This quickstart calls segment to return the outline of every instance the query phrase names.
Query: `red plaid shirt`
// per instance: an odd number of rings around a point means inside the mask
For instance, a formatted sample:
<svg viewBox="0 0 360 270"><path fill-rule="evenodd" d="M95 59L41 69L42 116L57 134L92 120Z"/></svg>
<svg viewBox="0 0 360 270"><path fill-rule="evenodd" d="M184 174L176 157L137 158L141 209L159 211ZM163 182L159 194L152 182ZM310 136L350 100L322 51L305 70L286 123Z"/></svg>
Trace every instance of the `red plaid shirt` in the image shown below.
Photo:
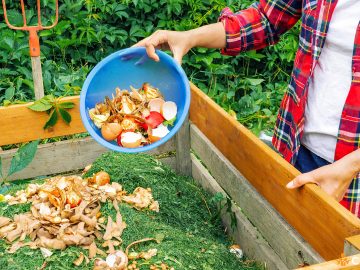
<svg viewBox="0 0 360 270"><path fill-rule="evenodd" d="M295 163L304 126L304 115L308 92L309 80L320 55L321 50L325 42L326 35L337 0L261 0L247 9L233 14L228 7L224 9L219 19L224 23L226 31L226 47L222 52L228 55L235 55L243 51L260 49L276 43L281 35L292 27L297 21L301 19L301 29L298 48L288 89L281 103L274 134L273 144L287 161ZM352 83L342 112L335 154L335 160L339 159L358 148L360 143L360 21L356 31L352 63ZM341 203L343 205L355 214L360 217L360 197L359 176L352 181L352 182Z"/></svg>

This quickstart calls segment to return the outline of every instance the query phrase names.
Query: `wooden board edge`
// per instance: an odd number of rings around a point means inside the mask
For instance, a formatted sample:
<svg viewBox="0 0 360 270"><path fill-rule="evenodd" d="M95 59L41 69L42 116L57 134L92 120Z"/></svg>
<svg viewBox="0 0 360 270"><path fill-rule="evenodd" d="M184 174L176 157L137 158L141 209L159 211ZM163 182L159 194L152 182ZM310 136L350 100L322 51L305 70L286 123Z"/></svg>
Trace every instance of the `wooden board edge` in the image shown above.
<svg viewBox="0 0 360 270"><path fill-rule="evenodd" d="M358 254L360 253L360 235L354 235L356 236L352 236L345 239L344 246L344 255L347 256Z"/></svg>
<svg viewBox="0 0 360 270"><path fill-rule="evenodd" d="M79 139L75 139L39 145L37 152L32 162L23 170L11 176L8 180L17 180L33 178L35 177L55 174L79 170L96 160L102 153L109 151L90 137ZM175 151L175 138L171 138L169 141L148 153L152 155L160 155L164 153ZM16 148L11 150L3 151L0 152L0 157L3 162L3 167L6 172L10 165L11 159L17 150ZM175 159L164 160L165 164L169 160L169 165L173 168Z"/></svg>
<svg viewBox="0 0 360 270"><path fill-rule="evenodd" d="M192 97L192 102L190 110L190 120L200 128L200 129L215 145L251 183L300 234L326 259L333 259L338 257L343 249L344 238L360 233L360 220L344 208L338 203L315 185L308 185L298 190L289 191L285 189L286 183L294 178L299 172L267 146L248 130L229 115L193 84L191 85ZM330 247L324 244L324 240L328 238L329 233L324 231L320 237L316 236L309 230L308 226L303 225L305 219L311 224L317 219L321 219L316 226L324 227L327 221L330 216L338 234L333 236L333 242ZM229 145L228 141L236 142L245 147L244 143L237 138L245 139L247 146L253 147L251 151L256 150L256 156L248 150L242 153L234 155L234 148ZM254 158L250 161L259 160L259 155L267 162L262 170L259 171L259 164L254 165L245 171L242 170L249 160L244 160L249 153ZM319 213L315 215L305 215L296 211L299 203L305 205L313 205ZM278 177L272 176L275 182L268 182L264 185L266 169L269 172L276 173ZM274 190L281 191L287 200L280 202ZM232 134L225 134L226 130L232 130ZM260 178L258 173L263 173ZM217 120L221 119L221 123Z"/></svg>
<svg viewBox="0 0 360 270"><path fill-rule="evenodd" d="M251 185L239 172L201 132L195 125L191 124L190 135L191 133L191 144L192 150L199 158L208 171L221 187L242 210L242 211L288 267L291 268L305 262L312 264L323 262L324 260L278 213Z"/></svg>
<svg viewBox="0 0 360 270"><path fill-rule="evenodd" d="M222 216L223 223L227 229L229 236L234 239L236 243L240 245L246 255L251 258L265 263L267 269L276 269L283 270L288 269L281 259L247 218L241 211L240 208L233 203L232 207L232 211L236 218L237 222L237 226L235 229L231 228L231 219L229 214L223 211ZM207 170L195 156L191 153L192 169L192 173L194 180L206 190L212 194L220 192L225 196L227 196L225 192Z"/></svg>
<svg viewBox="0 0 360 270"><path fill-rule="evenodd" d="M33 111L28 108L33 102L8 106L0 106L0 126L2 127L0 135L0 146L6 145L26 142L38 139L43 139L71 135L86 132L86 130L82 123L80 112L80 101L79 96L62 97L61 102L73 102L76 106L68 111L72 117L72 121L68 126L62 119L58 119L58 121L54 127L46 130L42 129L49 116L46 112L37 112Z"/></svg>
<svg viewBox="0 0 360 270"><path fill-rule="evenodd" d="M343 257L333 260L318 264L305 267L296 269L299 270L359 270L360 268L360 254L356 254L351 256Z"/></svg>

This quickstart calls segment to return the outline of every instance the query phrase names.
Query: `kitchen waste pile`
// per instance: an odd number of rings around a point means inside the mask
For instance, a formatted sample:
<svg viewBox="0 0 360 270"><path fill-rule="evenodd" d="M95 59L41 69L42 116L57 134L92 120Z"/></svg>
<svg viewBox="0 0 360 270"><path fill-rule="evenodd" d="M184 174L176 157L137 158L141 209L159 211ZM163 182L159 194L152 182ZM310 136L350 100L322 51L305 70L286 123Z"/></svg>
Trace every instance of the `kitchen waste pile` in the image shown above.
<svg viewBox="0 0 360 270"><path fill-rule="evenodd" d="M177 113L177 106L175 102L171 101L165 101L163 96L160 90L145 82L138 90L130 86L131 92L125 89L116 88L115 92L110 99L107 95L103 102L96 103L95 107L89 110L89 115L94 124L101 130L101 134L104 139L108 141L116 141L118 145L128 148L134 148L147 145L155 142L163 138L170 132L169 127L173 125L176 119Z"/></svg>
<svg viewBox="0 0 360 270"><path fill-rule="evenodd" d="M218 214L215 201L190 179L176 175L173 171L148 155L129 155L114 153L106 153L96 161L83 176L58 176L25 184L21 183L13 185L5 197L6 201L0 203L0 264L2 269L92 269L96 270L165 269L260 269L254 262L241 260L229 251L231 244L226 238Z"/></svg>

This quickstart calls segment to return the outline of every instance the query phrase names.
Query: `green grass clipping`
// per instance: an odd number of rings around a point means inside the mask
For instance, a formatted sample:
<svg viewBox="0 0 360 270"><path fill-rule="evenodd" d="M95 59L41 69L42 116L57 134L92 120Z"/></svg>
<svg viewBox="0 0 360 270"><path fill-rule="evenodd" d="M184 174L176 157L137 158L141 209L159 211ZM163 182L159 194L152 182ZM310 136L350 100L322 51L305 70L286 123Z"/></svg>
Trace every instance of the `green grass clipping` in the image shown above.
<svg viewBox="0 0 360 270"><path fill-rule="evenodd" d="M250 260L239 259L228 251L232 244L225 234L218 213L215 203L211 200L212 196L199 187L192 178L180 176L151 156L142 154L122 154L109 152L104 154L95 161L87 176L102 170L110 174L111 181L119 182L127 192L131 192L138 186L152 189L154 199L159 201L160 207L160 213L148 211L139 211L126 204L120 204L120 211L127 226L122 235L123 242L122 249L134 241L149 237L161 239L161 243L149 242L135 246L133 251L145 251L151 248L156 248L159 254L147 261L143 260L138 261L139 269L149 269L150 265L163 262L177 270L183 269L216 270L253 269L262 269L261 265ZM93 259L88 265L84 263L77 268L73 263L82 251L86 256L88 252L81 247L69 247L62 251L54 251L53 255L44 259L39 249L33 250L27 247L21 248L14 254L7 254L6 250L10 245L0 239L0 263L1 269L14 270L23 270L40 269L46 259L46 269L93 269ZM8 206L3 201L0 205L0 215L11 217L19 213L29 211L30 204ZM115 219L116 212L111 203L103 203L101 210L104 217L110 215ZM10 188L10 192L23 188L27 184L15 184Z"/></svg>

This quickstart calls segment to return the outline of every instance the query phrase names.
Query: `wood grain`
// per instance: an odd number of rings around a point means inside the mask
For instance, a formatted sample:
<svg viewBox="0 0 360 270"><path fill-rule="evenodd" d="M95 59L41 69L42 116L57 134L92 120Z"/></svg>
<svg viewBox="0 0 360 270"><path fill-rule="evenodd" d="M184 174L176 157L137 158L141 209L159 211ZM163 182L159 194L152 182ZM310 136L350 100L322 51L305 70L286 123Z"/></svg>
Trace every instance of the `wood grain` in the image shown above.
<svg viewBox="0 0 360 270"><path fill-rule="evenodd" d="M253 134L229 115L194 85L191 85L192 99L190 110L190 119L209 139L240 172L273 206L304 238L321 256L327 260L338 258L342 252L345 238L360 233L360 220L353 215L316 186L310 184L298 190L289 190L285 188L286 183L300 173L276 153L263 143Z"/></svg>
<svg viewBox="0 0 360 270"><path fill-rule="evenodd" d="M190 128L188 116L187 116L183 124L180 129L177 133L176 136L176 159L177 163L176 170L179 174L189 176L191 176L191 168L190 147Z"/></svg>
<svg viewBox="0 0 360 270"><path fill-rule="evenodd" d="M38 57L31 57L32 69L34 86L35 98L37 100L42 99L40 98L44 97L44 87L43 83L42 70L40 56L36 56Z"/></svg>
<svg viewBox="0 0 360 270"><path fill-rule="evenodd" d="M90 164L102 154L108 150L89 137L81 139L75 139L39 145L34 159L25 169L11 176L8 180L14 180L27 179L40 176L57 174L81 169ZM148 152L148 154L155 155L159 155L176 150L175 149L175 139L173 138L162 145ZM10 166L11 160L17 149L5 151L0 152L0 157L3 162L3 169L7 172ZM169 158L159 159L173 168L175 168L175 157L167 157Z"/></svg>
<svg viewBox="0 0 360 270"><path fill-rule="evenodd" d="M35 112L27 108L31 103L16 105L5 107L0 107L0 125L1 129L0 136L0 146L5 145L31 141L38 139L48 138L74 134L79 133L86 132L81 120L79 108L79 99L78 95L73 97L65 97L60 101L67 102L75 102L75 108L68 110L72 117L72 122L68 125L61 119L59 119L57 124L50 130L44 130L43 127L49 116L44 112Z"/></svg>
<svg viewBox="0 0 360 270"><path fill-rule="evenodd" d="M357 254L352 256L344 257L329 261L319 264L313 265L306 267L302 268L298 268L298 270L359 270L360 268L360 254Z"/></svg>
<svg viewBox="0 0 360 270"><path fill-rule="evenodd" d="M325 261L277 212L254 188L209 140L205 136L193 123L190 130L191 140L191 148L217 182L240 208L245 215L256 228L290 270L305 262L311 265Z"/></svg>
<svg viewBox="0 0 360 270"><path fill-rule="evenodd" d="M356 236L352 236L345 239L344 248L344 255L347 256L358 254L360 253L360 235L354 235Z"/></svg>
<svg viewBox="0 0 360 270"><path fill-rule="evenodd" d="M257 260L266 265L266 269L281 270L289 269L264 238L258 230L241 211L240 207L233 203L232 204L232 209L237 221L237 225L234 230L231 226L231 219L229 215L226 211L222 211L221 215L223 223L227 229L226 231L235 242L235 243L240 245L243 251L247 257ZM213 194L220 192L226 197L228 197L226 193L217 182L210 174L207 170L195 156L191 155L193 177L204 189Z"/></svg>

